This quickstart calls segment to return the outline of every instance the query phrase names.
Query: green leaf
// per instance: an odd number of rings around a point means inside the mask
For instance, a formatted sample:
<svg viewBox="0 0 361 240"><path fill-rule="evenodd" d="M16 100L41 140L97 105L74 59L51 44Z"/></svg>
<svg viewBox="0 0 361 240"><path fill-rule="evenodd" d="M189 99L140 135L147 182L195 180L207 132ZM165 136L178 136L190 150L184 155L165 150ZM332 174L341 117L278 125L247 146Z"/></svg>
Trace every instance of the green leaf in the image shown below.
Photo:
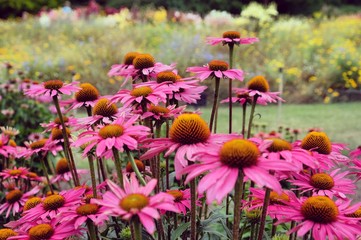
<svg viewBox="0 0 361 240"><path fill-rule="evenodd" d="M190 227L190 222L185 222L187 223L184 223L181 225L172 233L171 240L177 240L177 238L179 238L183 233L185 231Z"/></svg>

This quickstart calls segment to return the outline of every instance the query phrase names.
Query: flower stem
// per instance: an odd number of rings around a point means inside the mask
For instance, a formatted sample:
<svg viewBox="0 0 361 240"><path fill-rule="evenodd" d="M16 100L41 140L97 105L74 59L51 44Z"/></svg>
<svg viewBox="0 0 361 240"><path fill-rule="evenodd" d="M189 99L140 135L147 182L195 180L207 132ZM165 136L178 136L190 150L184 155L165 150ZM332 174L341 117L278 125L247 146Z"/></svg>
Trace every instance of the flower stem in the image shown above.
<svg viewBox="0 0 361 240"><path fill-rule="evenodd" d="M93 197L96 198L97 198L96 185L96 178L95 173L94 162L93 155L89 154L88 153L88 158L90 171L91 175L91 180L93 192Z"/></svg>
<svg viewBox="0 0 361 240"><path fill-rule="evenodd" d="M133 230L135 231L132 231L133 237L133 239L140 240L142 240L142 226L140 222L138 217L133 217L131 220L131 221L133 225Z"/></svg>
<svg viewBox="0 0 361 240"><path fill-rule="evenodd" d="M121 162L118 151L117 149L113 147L112 150L113 153L115 166L117 173L120 187L123 189L124 189L124 185L123 178Z"/></svg>
<svg viewBox="0 0 361 240"><path fill-rule="evenodd" d="M88 229L89 235L89 239L92 240L96 240L98 239L95 227L92 221L88 220L86 222Z"/></svg>
<svg viewBox="0 0 361 240"><path fill-rule="evenodd" d="M229 79L229 133L232 133L232 79ZM229 48L229 64L231 70L233 66L233 53L234 45L235 44L232 43L228 44Z"/></svg>
<svg viewBox="0 0 361 240"><path fill-rule="evenodd" d="M54 194L54 191L50 182L48 173L47 168L46 168L44 159L46 156L45 154L43 157L41 156L40 155L42 167L47 181L49 187L52 194Z"/></svg>
<svg viewBox="0 0 361 240"><path fill-rule="evenodd" d="M129 149L126 148L126 153L131 164L132 168L141 184L145 186L146 185L146 181L145 181L136 164L133 156L129 150Z"/></svg>
<svg viewBox="0 0 361 240"><path fill-rule="evenodd" d="M218 101L219 88L220 82L220 78L216 77L215 80L215 85L214 98L212 110L211 115L209 127L209 128L212 133L213 127L213 125L216 113Z"/></svg>
<svg viewBox="0 0 361 240"><path fill-rule="evenodd" d="M258 240L262 240L266 221L267 211L269 204L271 189L267 188L266 187L265 198L264 196L264 201L262 209L262 213L261 218L260 225L258 233Z"/></svg>
<svg viewBox="0 0 361 240"><path fill-rule="evenodd" d="M256 95L255 95L253 99L251 110L249 122L247 136L247 138L250 138L251 134L252 124L254 116L255 110L256 105L258 97L260 96Z"/></svg>
<svg viewBox="0 0 361 240"><path fill-rule="evenodd" d="M243 190L243 186L244 174L242 170L240 168L239 173L235 186L234 201L234 215L233 234L233 239L239 239L239 228L241 216L241 208L240 210L241 204L241 198Z"/></svg>
<svg viewBox="0 0 361 240"><path fill-rule="evenodd" d="M245 102L242 107L242 135L244 138L245 134L245 130L246 120L246 116L247 102Z"/></svg>
<svg viewBox="0 0 361 240"><path fill-rule="evenodd" d="M196 179L194 179L190 181L191 200L191 220L190 218L191 224L191 234L190 239L192 240L196 240Z"/></svg>

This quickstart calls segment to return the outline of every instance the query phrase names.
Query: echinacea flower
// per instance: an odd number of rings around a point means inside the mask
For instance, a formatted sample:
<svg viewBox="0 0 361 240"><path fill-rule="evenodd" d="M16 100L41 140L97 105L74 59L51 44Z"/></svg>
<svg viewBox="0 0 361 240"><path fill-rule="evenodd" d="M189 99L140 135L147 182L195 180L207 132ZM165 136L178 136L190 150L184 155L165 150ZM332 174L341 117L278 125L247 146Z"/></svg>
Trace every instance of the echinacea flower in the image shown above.
<svg viewBox="0 0 361 240"><path fill-rule="evenodd" d="M350 152L350 156L353 158L357 158L361 156L361 146L358 146L357 148Z"/></svg>
<svg viewBox="0 0 361 240"><path fill-rule="evenodd" d="M122 85L120 86L124 86L128 80L131 76L129 73L134 71L133 61L135 57L139 55L141 53L135 52L129 52L124 56L123 63L121 64L116 64L112 65L110 71L109 69L108 75L109 77L116 76L121 76L126 77Z"/></svg>
<svg viewBox="0 0 361 240"><path fill-rule="evenodd" d="M62 129L62 126L59 118L57 117L52 121L48 123L43 123L39 124L46 129L43 131L50 131L55 128ZM77 123L77 118L71 117L69 117L63 116L63 120L66 127L68 127L75 126Z"/></svg>
<svg viewBox="0 0 361 240"><path fill-rule="evenodd" d="M76 86L79 82L72 82L67 84L60 80L49 80L42 83L43 84L32 85L31 88L24 91L24 94L32 97L36 97L40 95L47 95L52 97L56 96L60 94L70 95L79 90L80 88Z"/></svg>
<svg viewBox="0 0 361 240"><path fill-rule="evenodd" d="M125 147L131 150L138 149L138 144L137 137L148 136L150 129L147 127L139 125L134 125L137 120L138 120L139 116L134 115L128 119L124 117L119 117L111 124L104 126L98 131L91 130L81 133L76 141L72 145L76 147L82 146L83 144L87 144L87 145L83 152L83 157L96 145L96 150L95 152L97 156L103 156L107 151L111 152L113 148L123 152Z"/></svg>
<svg viewBox="0 0 361 240"><path fill-rule="evenodd" d="M25 145L27 146L27 150L20 154L20 157L30 157L35 154L44 154L44 155L50 152L55 156L57 153L58 152L62 150L62 147L59 145L53 143L56 143L46 138L44 138L37 141L29 143L26 142Z"/></svg>
<svg viewBox="0 0 361 240"><path fill-rule="evenodd" d="M202 67L188 67L186 71L188 72L195 73L195 77L199 79L200 81L204 81L207 77L228 78L234 80L236 79L240 81L243 81L243 72L242 70L234 69L229 69L229 65L225 61L217 60L212 60L206 65Z"/></svg>
<svg viewBox="0 0 361 240"><path fill-rule="evenodd" d="M231 44L239 45L242 44L251 44L255 42L258 42L259 40L258 38L250 37L245 38L241 38L241 34L237 31L226 31L225 33L224 31L222 38L216 37L208 37L206 38L206 42L211 45L216 45L220 43L224 44L222 45Z"/></svg>
<svg viewBox="0 0 361 240"><path fill-rule="evenodd" d="M56 165L55 170L56 175L53 176L50 180L51 183L54 183L60 181L69 181L73 178L69 166L68 161L65 159L67 158L63 158L59 159ZM84 175L89 173L89 171L85 169L77 169L77 175L79 176Z"/></svg>
<svg viewBox="0 0 361 240"><path fill-rule="evenodd" d="M11 137L13 137L19 134L20 133L18 129L8 126L1 126L0 129L4 135Z"/></svg>
<svg viewBox="0 0 361 240"><path fill-rule="evenodd" d="M8 136L4 134L0 134L0 155L1 155L7 158L7 157L16 155L17 154L16 150L13 146L9 145L8 146L9 141L9 137Z"/></svg>
<svg viewBox="0 0 361 240"><path fill-rule="evenodd" d="M91 203L98 204L105 207L104 214L120 217L125 220L130 220L136 216L140 219L140 221L147 231L152 234L155 230L155 224L153 219L159 219L160 216L157 210L163 210L177 212L179 211L173 207L173 196L165 193L161 193L151 196L150 195L157 183L157 179L153 179L147 183L144 187L139 186L139 184L134 174L132 174L129 181L127 177L124 177L124 190L108 179L106 181L110 189L111 190L103 194L103 199L91 199Z"/></svg>
<svg viewBox="0 0 361 240"><path fill-rule="evenodd" d="M188 210L189 212L191 208L191 198L190 189L180 190L173 189L171 190L166 191L166 193L172 195L174 198L174 207L180 212L185 215L186 215ZM199 199L198 201L197 199L196 204L197 206L201 206ZM202 197L202 195L198 195L198 199Z"/></svg>
<svg viewBox="0 0 361 240"><path fill-rule="evenodd" d="M0 173L0 178L1 176L3 180L8 179L26 179L28 178L27 175L29 173L29 169L22 167L17 168L15 165L13 169L5 169L1 172Z"/></svg>
<svg viewBox="0 0 361 240"><path fill-rule="evenodd" d="M10 237L17 236L18 234L17 232L9 228L3 228L5 229L0 229L0 240L6 240L10 238Z"/></svg>
<svg viewBox="0 0 361 240"><path fill-rule="evenodd" d="M290 230L288 233L297 232L297 236L303 236L310 231L312 238L316 240L333 239L355 239L361 231L361 226L358 222L358 219L354 219L351 217L346 216L346 214L357 210L360 205L350 206L349 207L350 201L342 201L335 202L331 199L325 196L314 196L307 198L298 199L295 197L290 196L290 203L286 206L279 206L278 208L274 208L275 213L281 216L276 224L279 224L294 221L298 223L297 226Z"/></svg>
<svg viewBox="0 0 361 240"><path fill-rule="evenodd" d="M74 99L66 100L61 101L61 105L70 105L66 112L67 112L73 109L77 109L83 107L93 107L98 99L100 98L100 95L98 89L93 86L92 84L88 83L83 83L79 85L81 89L75 93Z"/></svg>
<svg viewBox="0 0 361 240"><path fill-rule="evenodd" d="M150 104L147 108L147 112L143 113L142 116L143 119L147 118L151 118L157 121L164 121L167 119L171 119L177 117L185 108L185 106L179 107L177 109L175 105L170 105L166 107L161 106L157 105Z"/></svg>
<svg viewBox="0 0 361 240"><path fill-rule="evenodd" d="M276 162L262 157L257 145L251 141L239 138L234 138L222 144L216 144L200 149L195 157L197 162L183 169L181 174L187 174L186 183L207 171L198 184L198 193L207 192L207 203L211 203L215 199L219 204L227 194L233 190L237 179L241 171L248 178L260 186L265 186L281 194L282 189L278 180L268 172L269 170L290 171L296 171L299 169L291 163L283 161Z"/></svg>

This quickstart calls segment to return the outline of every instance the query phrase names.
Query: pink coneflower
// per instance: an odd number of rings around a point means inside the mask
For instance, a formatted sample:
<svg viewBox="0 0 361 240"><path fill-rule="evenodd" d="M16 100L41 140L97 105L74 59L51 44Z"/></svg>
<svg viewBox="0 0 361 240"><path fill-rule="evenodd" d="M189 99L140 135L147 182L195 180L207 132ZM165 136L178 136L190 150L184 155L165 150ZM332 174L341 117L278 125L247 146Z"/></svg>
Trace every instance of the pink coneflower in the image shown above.
<svg viewBox="0 0 361 240"><path fill-rule="evenodd" d="M134 58L140 54L141 53L135 52L128 52L124 57L123 63L121 64L115 64L111 66L111 70L108 72L108 76L110 77L117 76L121 76L126 78L121 86L124 86L134 73L135 69L134 70L133 62Z"/></svg>
<svg viewBox="0 0 361 240"><path fill-rule="evenodd" d="M24 193L21 190L17 189L12 190L5 195L6 202L0 206L0 214L2 214L5 210L6 212L6 218L8 218L10 214L11 210L14 216L22 211L22 208L29 197L33 196L35 194L40 190L36 187L31 190L31 191Z"/></svg>
<svg viewBox="0 0 361 240"><path fill-rule="evenodd" d="M227 194L233 190L240 171L247 177L260 186L265 186L279 193L282 191L281 186L278 180L268 172L269 170L290 171L296 171L299 169L294 164L283 161L276 162L262 157L257 145L251 141L239 138L234 138L221 145L217 144L212 145L199 150L196 156L198 162L183 169L182 174L187 174L186 183L205 172L208 172L200 181L198 185L198 193L207 192L207 203L212 203L215 199L219 204Z"/></svg>
<svg viewBox="0 0 361 240"><path fill-rule="evenodd" d="M302 191L302 193L309 191L314 195L323 195L327 196L331 198L334 196L345 199L347 194L354 194L356 187L351 179L344 178L349 174L348 170L341 173L338 173L340 169L336 169L329 173L324 172L320 172L312 174L303 173L297 174L295 173L293 174L294 180L289 180L291 184L298 186L297 189Z"/></svg>
<svg viewBox="0 0 361 240"><path fill-rule="evenodd" d="M2 240L6 240L10 238L10 237L17 236L18 234L17 232L9 228L3 228L5 229L0 229L0 239Z"/></svg>
<svg viewBox="0 0 361 240"><path fill-rule="evenodd" d="M3 180L8 179L26 179L28 178L27 175L29 173L29 169L22 167L17 168L15 165L13 169L5 169L1 172L0 173L0 178L1 176Z"/></svg>
<svg viewBox="0 0 361 240"><path fill-rule="evenodd" d="M49 80L40 84L34 85L31 86L31 88L24 91L24 94L33 97L37 97L40 95L47 95L52 97L61 94L70 95L79 90L80 88L76 86L79 82L72 82L68 84L64 84L64 82L60 80Z"/></svg>
<svg viewBox="0 0 361 240"><path fill-rule="evenodd" d="M79 85L81 89L75 93L74 99L66 100L62 101L61 104L64 105L70 105L70 107L65 111L67 112L73 109L77 109L83 107L93 107L98 99L100 98L100 95L98 89L93 86L92 84L88 83L83 83Z"/></svg>
<svg viewBox="0 0 361 240"><path fill-rule="evenodd" d="M158 121L163 121L167 119L171 119L178 116L184 110L186 106L184 106L176 108L176 106L174 105L170 105L166 107L153 105L154 104L150 104L147 108L147 112L143 113L142 116L143 119L147 118L151 118Z"/></svg>
<svg viewBox="0 0 361 240"><path fill-rule="evenodd" d="M222 38L216 37L208 37L206 38L206 42L211 45L216 45L220 43L224 44L222 45L231 44L239 45L242 44L251 44L259 41L259 39L254 37L242 38L241 37L240 33L236 31L226 31L225 33L224 31Z"/></svg>
<svg viewBox="0 0 361 240"><path fill-rule="evenodd" d="M160 216L157 210L162 210L178 212L174 207L173 202L173 196L165 193L159 193L153 196L149 196L157 184L157 180L153 179L147 183L147 185L143 187L140 186L134 174L132 174L129 181L127 177L124 177L124 190L111 181L106 179L110 190L103 195L103 199L91 199L91 203L98 204L106 208L103 214L109 214L112 216L119 216L126 220L130 220L133 216L137 216L142 224L148 232L152 234L155 230L155 224L153 219L159 219Z"/></svg>
<svg viewBox="0 0 361 240"><path fill-rule="evenodd" d="M212 60L206 65L202 67L188 67L186 71L189 72L195 73L195 77L199 79L200 81L204 81L207 77L228 78L234 80L236 79L240 81L243 81L243 72L242 70L234 69L229 69L229 65L225 62L220 60Z"/></svg>
<svg viewBox="0 0 361 240"><path fill-rule="evenodd" d="M42 139L31 143L25 142L26 147L27 145L27 150L20 154L21 157L30 157L34 154L46 154L49 152L51 152L54 156L58 153L56 152L62 151L62 147L59 145L55 144L55 142L49 139L44 138Z"/></svg>
<svg viewBox="0 0 361 240"><path fill-rule="evenodd" d="M286 206L280 206L274 209L275 213L282 216L277 223L278 224L293 221L298 222L298 225L289 231L289 233L296 232L298 236L302 236L310 231L312 236L315 240L334 239L355 239L361 231L361 226L358 222L358 218L347 217L346 214L354 212L358 209L359 205L350 207L350 201L336 202L325 196L314 196L307 198L298 199L294 196L290 196L290 203Z"/></svg>
<svg viewBox="0 0 361 240"><path fill-rule="evenodd" d="M198 114L192 113L184 113L176 118L169 132L169 138L163 138L149 139L148 143L144 143L144 147L149 149L145 154L140 157L141 160L145 159L149 159L159 154L164 151L166 151L164 155L166 157L176 151L174 162L175 170L177 179L180 179L181 175L180 171L186 166L188 165L188 161L195 161L193 154L198 151L199 148L211 143L227 141L233 135L213 134L211 135L208 125Z"/></svg>
<svg viewBox="0 0 361 240"><path fill-rule="evenodd" d="M189 212L191 208L191 198L190 189L186 189L184 190L170 190L166 191L166 193L172 195L174 198L174 207L180 212L185 215L186 215L188 210ZM201 206L200 201L197 200L196 205ZM197 197L200 198L200 196Z"/></svg>
<svg viewBox="0 0 361 240"><path fill-rule="evenodd" d="M76 141L71 145L78 147L87 144L87 145L83 152L83 157L96 145L96 156L103 156L107 151L111 152L113 148L115 148L122 152L126 146L130 150L138 149L138 144L137 137L148 136L150 129L147 127L139 125L138 126L132 125L137 121L139 117L134 115L129 119L125 119L125 117L119 117L111 124L104 126L98 131L91 130L81 133Z"/></svg>
<svg viewBox="0 0 361 240"><path fill-rule="evenodd" d="M352 174L355 174L357 178L357 181L361 179L361 159L354 159L353 162L354 166L350 166L351 169L356 170L350 173Z"/></svg>
<svg viewBox="0 0 361 240"><path fill-rule="evenodd" d="M67 182L71 180L72 178L72 174L70 170L68 162L66 159L67 158L61 158L57 163L55 169L56 176L55 174L50 180L51 183L53 183L61 181L65 181ZM89 171L85 169L77 169L77 175L79 176L84 175L89 173Z"/></svg>
<svg viewBox="0 0 361 240"><path fill-rule="evenodd" d="M62 129L62 126L59 118L55 118L54 120L48 123L43 123L39 124L46 129L43 131L50 131L55 128ZM77 123L77 118L71 117L69 117L63 116L63 120L66 127L71 127L76 125Z"/></svg>
<svg viewBox="0 0 361 240"><path fill-rule="evenodd" d="M0 155L1 155L7 158L7 157L16 155L17 153L16 148L10 145L8 145L9 141L9 136L8 136L4 134L0 134Z"/></svg>
<svg viewBox="0 0 361 240"><path fill-rule="evenodd" d="M361 156L361 146L358 146L357 148L349 153L352 158L357 158Z"/></svg>

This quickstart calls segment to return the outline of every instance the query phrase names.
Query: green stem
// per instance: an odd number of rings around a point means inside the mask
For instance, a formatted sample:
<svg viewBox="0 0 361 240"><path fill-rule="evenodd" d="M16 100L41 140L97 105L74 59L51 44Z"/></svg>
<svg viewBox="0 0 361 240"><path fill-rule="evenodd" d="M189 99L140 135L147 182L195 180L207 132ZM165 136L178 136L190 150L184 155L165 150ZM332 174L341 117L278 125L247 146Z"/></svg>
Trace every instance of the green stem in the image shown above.
<svg viewBox="0 0 361 240"><path fill-rule="evenodd" d="M219 88L220 82L220 78L216 77L215 80L215 85L214 98L212 110L211 115L209 127L210 131L214 130L213 129L213 125L215 117L215 115L217 108L218 100Z"/></svg>
<svg viewBox="0 0 361 240"><path fill-rule="evenodd" d="M92 221L88 220L86 222L88 228L89 236L90 240L96 240L98 239L96 230L94 225Z"/></svg>
<svg viewBox="0 0 361 240"><path fill-rule="evenodd" d="M140 240L142 240L142 226L140 222L138 217L133 217L131 221L133 225L133 230L135 230L131 233L135 235L133 235L133 239Z"/></svg>
<svg viewBox="0 0 361 240"><path fill-rule="evenodd" d="M261 218L260 225L258 233L258 240L262 240L265 226L266 221L267 211L269 205L271 189L267 188L266 189L265 196L263 205L262 209L262 213Z"/></svg>
<svg viewBox="0 0 361 240"><path fill-rule="evenodd" d="M247 138L250 138L251 134L252 124L254 117L255 110L256 106L257 100L259 96L256 94L253 99L251 111L250 116L249 123L248 127Z"/></svg>
<svg viewBox="0 0 361 240"><path fill-rule="evenodd" d="M240 168L239 173L235 186L234 201L234 215L233 234L233 239L238 240L239 238L239 228L241 216L241 208L240 210L241 204L241 198L243 190L243 186L244 174L242 170Z"/></svg>
<svg viewBox="0 0 361 240"><path fill-rule="evenodd" d="M44 173L45 176L49 187L52 194L54 194L54 191L50 182L48 173L45 163L44 159L45 157L47 155L44 155L44 157L40 156L42 166Z"/></svg>
<svg viewBox="0 0 361 240"><path fill-rule="evenodd" d="M191 234L190 239L192 240L196 240L196 232L197 234L196 227L196 179L194 179L190 181L191 202L191 220L190 218L191 224Z"/></svg>
<svg viewBox="0 0 361 240"><path fill-rule="evenodd" d="M247 102L245 102L242 107L242 135L244 138L245 134L245 130L246 120L246 116Z"/></svg>
<svg viewBox="0 0 361 240"><path fill-rule="evenodd" d="M130 152L129 149L126 148L126 153L131 164L132 168L141 184L144 186L146 185L146 181L145 181L136 164L133 156Z"/></svg>
<svg viewBox="0 0 361 240"><path fill-rule="evenodd" d="M232 79L229 79L229 133L232 133ZM235 44L231 43L227 46L229 46L229 64L231 70L233 66L233 53L234 45Z"/></svg>
<svg viewBox="0 0 361 240"><path fill-rule="evenodd" d="M93 197L96 198L97 198L96 185L96 178L95 173L94 162L93 155L89 154L88 153L88 158L90 171L91 175L91 180L93 192Z"/></svg>
<svg viewBox="0 0 361 240"><path fill-rule="evenodd" d="M123 189L124 189L124 185L123 178L121 162L118 151L117 149L113 147L112 150L114 158L114 161L118 177L120 187Z"/></svg>

